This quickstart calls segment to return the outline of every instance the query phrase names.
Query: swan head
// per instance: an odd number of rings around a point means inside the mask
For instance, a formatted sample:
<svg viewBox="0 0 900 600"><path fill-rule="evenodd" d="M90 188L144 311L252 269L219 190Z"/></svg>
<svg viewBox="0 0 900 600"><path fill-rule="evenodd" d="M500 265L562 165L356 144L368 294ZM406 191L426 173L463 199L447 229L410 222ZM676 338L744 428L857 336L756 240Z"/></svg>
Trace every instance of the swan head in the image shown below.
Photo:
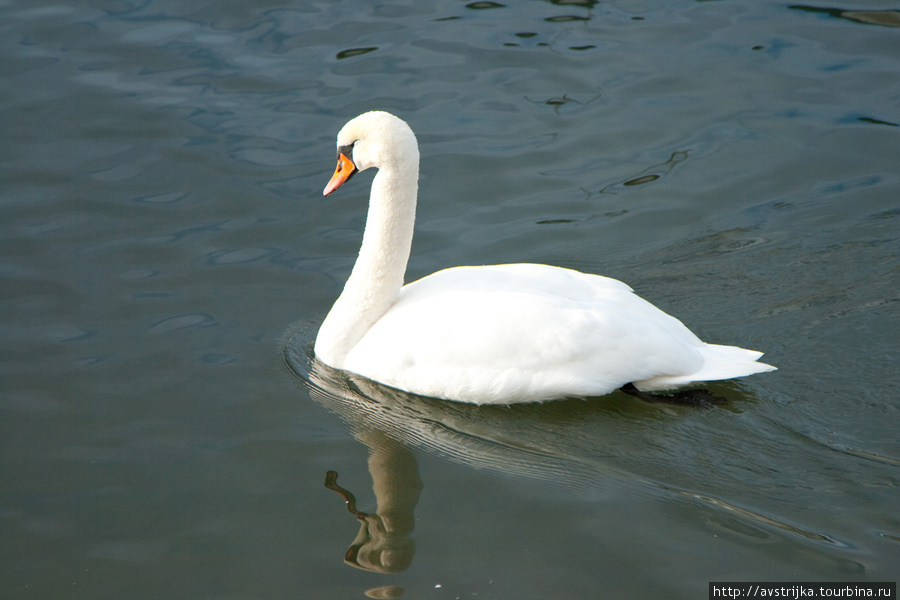
<svg viewBox="0 0 900 600"><path fill-rule="evenodd" d="M411 129L405 121L389 113L381 111L373 111L359 115L346 123L337 135L337 168L322 194L327 196L346 182L356 173L372 167L379 168L411 169L417 173L419 157L417 141Z"/></svg>

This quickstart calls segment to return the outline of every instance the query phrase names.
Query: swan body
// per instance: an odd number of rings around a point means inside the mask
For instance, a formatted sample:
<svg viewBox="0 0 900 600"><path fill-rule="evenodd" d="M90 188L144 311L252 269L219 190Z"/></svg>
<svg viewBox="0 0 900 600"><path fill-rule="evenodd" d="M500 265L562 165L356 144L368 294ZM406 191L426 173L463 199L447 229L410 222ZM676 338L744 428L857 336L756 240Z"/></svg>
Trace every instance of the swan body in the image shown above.
<svg viewBox="0 0 900 600"><path fill-rule="evenodd" d="M411 245L416 207L419 155L415 135L403 120L384 112L369 112L350 120L338 134L338 166L324 193L329 195L356 172L373 166L379 169L372 183L367 222L359 255L343 291L320 328L315 345L316 358L332 367L350 371L392 387L425 396L482 404L501 404L604 395L630 383L642 391L670 389L696 382L728 379L776 369L758 361L762 353L736 347L704 343L680 322L633 293L632 288L615 279L541 264L514 264L448 268L404 286L403 281Z"/></svg>

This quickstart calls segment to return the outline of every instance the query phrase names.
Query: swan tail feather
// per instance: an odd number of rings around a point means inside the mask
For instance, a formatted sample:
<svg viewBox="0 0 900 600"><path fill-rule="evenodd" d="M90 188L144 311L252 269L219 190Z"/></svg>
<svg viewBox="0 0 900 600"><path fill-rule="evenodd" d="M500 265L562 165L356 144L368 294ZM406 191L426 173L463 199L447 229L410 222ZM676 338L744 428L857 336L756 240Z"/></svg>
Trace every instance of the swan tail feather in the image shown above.
<svg viewBox="0 0 900 600"><path fill-rule="evenodd" d="M744 349L738 347L713 344L705 344L701 351L705 360L703 366L697 371L689 374L673 376L663 375L633 383L639 391L656 391L676 388L698 382L724 380L777 370L774 366L757 361L763 356L762 352Z"/></svg>

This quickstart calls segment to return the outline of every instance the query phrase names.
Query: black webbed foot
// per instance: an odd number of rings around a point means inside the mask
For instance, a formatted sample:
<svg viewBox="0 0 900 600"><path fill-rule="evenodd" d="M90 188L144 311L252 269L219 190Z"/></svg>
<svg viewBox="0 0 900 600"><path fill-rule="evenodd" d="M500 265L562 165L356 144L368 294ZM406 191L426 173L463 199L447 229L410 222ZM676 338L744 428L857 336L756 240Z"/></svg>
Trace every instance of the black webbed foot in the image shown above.
<svg viewBox="0 0 900 600"><path fill-rule="evenodd" d="M638 390L631 382L619 389L623 392L648 403L663 403L685 405L694 407L707 409L712 408L716 405L722 405L728 403L725 399L715 396L707 390L703 389L686 390L673 392L669 394L655 394Z"/></svg>

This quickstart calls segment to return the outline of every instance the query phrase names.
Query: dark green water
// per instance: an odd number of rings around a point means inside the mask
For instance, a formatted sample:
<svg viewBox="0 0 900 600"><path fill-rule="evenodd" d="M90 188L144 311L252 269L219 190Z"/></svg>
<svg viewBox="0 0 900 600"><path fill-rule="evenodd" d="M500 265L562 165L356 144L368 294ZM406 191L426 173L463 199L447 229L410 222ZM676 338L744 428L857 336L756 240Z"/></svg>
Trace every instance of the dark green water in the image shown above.
<svg viewBox="0 0 900 600"><path fill-rule="evenodd" d="M421 598L705 598L709 580L896 581L900 573L900 401L897 396L900 160L900 16L896 3L793 5L764 1L676 2L241 2L181 0L50 2L15 0L0 5L0 590L9 598L361 598L369 596ZM762 350L779 371L709 387L729 404L711 411L646 403L624 396L536 405L481 408L410 398L308 369L308 346L349 271L363 230L369 173L325 201L320 194L334 167L334 136L347 119L375 107L395 112L414 126L422 153L419 217L408 279L454 265L534 260L620 278L708 340ZM355 499L361 522L323 482L331 470ZM343 562L364 521L374 533L354 556L368 571Z"/></svg>

